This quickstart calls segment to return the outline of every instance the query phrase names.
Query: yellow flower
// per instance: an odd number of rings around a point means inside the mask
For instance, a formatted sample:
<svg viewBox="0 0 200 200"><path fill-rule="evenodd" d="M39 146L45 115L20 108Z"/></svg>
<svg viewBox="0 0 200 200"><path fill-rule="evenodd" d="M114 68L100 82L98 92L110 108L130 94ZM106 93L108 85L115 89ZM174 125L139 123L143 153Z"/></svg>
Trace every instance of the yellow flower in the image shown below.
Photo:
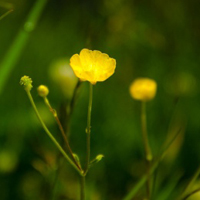
<svg viewBox="0 0 200 200"><path fill-rule="evenodd" d="M155 81L151 79L147 78L139 78L132 82L132 83L130 87L130 93L133 98L137 100L146 101L150 100L154 98L156 93L157 85Z"/></svg>
<svg viewBox="0 0 200 200"><path fill-rule="evenodd" d="M70 65L74 71L75 75L83 81L88 81L94 84L99 81L104 81L108 78L114 73L116 66L116 60L112 58L111 58L106 54L99 51L95 50L94 51L86 49L82 49L80 53L80 56L79 54L75 54L71 57L70 61Z"/></svg>

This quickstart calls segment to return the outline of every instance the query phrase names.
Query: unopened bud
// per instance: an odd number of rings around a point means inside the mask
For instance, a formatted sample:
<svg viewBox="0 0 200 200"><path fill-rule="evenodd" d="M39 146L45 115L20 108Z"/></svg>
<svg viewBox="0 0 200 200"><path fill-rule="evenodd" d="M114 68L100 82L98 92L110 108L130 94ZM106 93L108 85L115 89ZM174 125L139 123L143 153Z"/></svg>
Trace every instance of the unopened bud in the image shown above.
<svg viewBox="0 0 200 200"><path fill-rule="evenodd" d="M40 85L37 89L39 96L44 97L42 98L46 97L49 93L49 89L44 85Z"/></svg>
<svg viewBox="0 0 200 200"><path fill-rule="evenodd" d="M94 164L98 163L101 159L102 161L102 157L103 159L104 155L100 154L98 155L97 155L95 159L93 159L90 163L90 167Z"/></svg>

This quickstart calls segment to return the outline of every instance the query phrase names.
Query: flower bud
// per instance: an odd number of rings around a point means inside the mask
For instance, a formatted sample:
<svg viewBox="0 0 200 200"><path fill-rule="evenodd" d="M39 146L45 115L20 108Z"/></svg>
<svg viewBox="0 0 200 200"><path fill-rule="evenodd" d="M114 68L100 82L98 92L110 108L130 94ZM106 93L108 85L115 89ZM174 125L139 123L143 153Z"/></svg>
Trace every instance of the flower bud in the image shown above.
<svg viewBox="0 0 200 200"><path fill-rule="evenodd" d="M101 161L104 156L105 155L100 154L96 156L95 159L93 159L90 163L90 167L94 164L99 163L97 162Z"/></svg>
<svg viewBox="0 0 200 200"><path fill-rule="evenodd" d="M44 85L40 85L37 89L39 96L44 97L42 98L46 97L49 93L49 89Z"/></svg>
<svg viewBox="0 0 200 200"><path fill-rule="evenodd" d="M132 83L130 87L130 93L133 98L137 100L146 101L148 101L154 98L156 93L157 87L157 85L155 81L151 79L147 78L139 78L132 82Z"/></svg>
<svg viewBox="0 0 200 200"><path fill-rule="evenodd" d="M74 158L79 165L80 165L80 160L77 154L73 153Z"/></svg>
<svg viewBox="0 0 200 200"><path fill-rule="evenodd" d="M28 76L23 76L20 80L20 85L23 85L25 90L28 92L32 89L33 85L32 87L32 79Z"/></svg>

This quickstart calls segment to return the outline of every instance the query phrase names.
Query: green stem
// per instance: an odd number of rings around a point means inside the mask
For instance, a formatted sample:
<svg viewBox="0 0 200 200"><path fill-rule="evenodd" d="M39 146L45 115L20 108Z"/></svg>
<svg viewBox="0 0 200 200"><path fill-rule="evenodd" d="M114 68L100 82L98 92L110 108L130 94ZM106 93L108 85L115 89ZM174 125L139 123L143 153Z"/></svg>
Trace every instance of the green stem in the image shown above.
<svg viewBox="0 0 200 200"><path fill-rule="evenodd" d="M142 102L141 115L142 132L143 141L145 150L145 154L146 160L147 160L151 161L153 156L152 155L151 150L148 139L147 127L146 118L146 102Z"/></svg>
<svg viewBox="0 0 200 200"><path fill-rule="evenodd" d="M200 165L192 177L184 190L184 192L176 199L178 200L185 199L185 196L188 195L188 194L192 187L194 183L198 177L200 173Z"/></svg>
<svg viewBox="0 0 200 200"><path fill-rule="evenodd" d="M80 182L80 200L85 200L85 176L81 176L80 179L81 179Z"/></svg>
<svg viewBox="0 0 200 200"><path fill-rule="evenodd" d="M83 176L82 171L79 170L79 169L69 157L57 141L48 129L44 123L37 109L31 94L30 91L27 91L27 94L30 101L39 120L42 126L47 134L59 150L68 161L78 172L82 177L82 174Z"/></svg>
<svg viewBox="0 0 200 200"><path fill-rule="evenodd" d="M86 157L86 161L85 174L87 174L89 168L90 158L90 143L91 127L91 118L92 102L93 90L93 86L90 82L89 97L88 111L87 122L86 134L87 136L86 142L87 148Z"/></svg>
<svg viewBox="0 0 200 200"><path fill-rule="evenodd" d="M151 183L150 172L151 162L153 157L151 151L150 145L149 145L147 129L146 114L146 102L142 101L141 110L141 118L142 134L143 140L145 151L146 166L147 170L147 184L146 188L147 192L147 198L150 199L151 193Z"/></svg>
<svg viewBox="0 0 200 200"><path fill-rule="evenodd" d="M177 133L172 139L165 147L162 151L158 159L151 165L150 170L150 176L153 173L158 166L162 159L164 159L165 156L173 143L179 135L181 132L182 131L178 131ZM146 182L148 177L146 173L138 182L122 200L132 200L135 196L139 190Z"/></svg>
<svg viewBox="0 0 200 200"><path fill-rule="evenodd" d="M132 200L133 198L137 193L142 186L147 182L149 175L151 175L155 170L160 162L160 159L158 159L151 167L149 171L149 174L145 174L134 187L122 200Z"/></svg>
<svg viewBox="0 0 200 200"><path fill-rule="evenodd" d="M73 112L76 101L77 100L78 92L80 88L82 82L79 80L78 80L73 92L72 98L69 104L69 111L67 113L66 119L67 118L65 122L66 122L65 126L66 130L66 135L69 136L70 134L70 125L71 119Z"/></svg>
<svg viewBox="0 0 200 200"><path fill-rule="evenodd" d="M71 155L72 159L75 164L79 169L81 172L82 170L80 166L77 162L75 158L74 157L73 153L69 144L69 142L66 134L65 133L65 132L57 115L57 114L56 110L52 108L47 97L45 97L44 100L45 104L47 105L49 109L52 113L57 123L62 135L65 142L65 143L70 155Z"/></svg>
<svg viewBox="0 0 200 200"><path fill-rule="evenodd" d="M33 31L35 28L38 20L42 12L44 7L47 2L47 0L38 0L33 7L25 23L24 22L24 27L20 30L13 43L5 56L0 65L1 66L0 71L0 94L1 94L7 79L8 79L8 77L18 60L25 46L29 36L29 33Z"/></svg>
<svg viewBox="0 0 200 200"><path fill-rule="evenodd" d="M200 192L200 188L197 189L193 191L183 198L183 200L186 200L191 196L198 192Z"/></svg>
<svg viewBox="0 0 200 200"><path fill-rule="evenodd" d="M12 9L8 10L7 12L0 16L0 20L1 20L5 17L14 10Z"/></svg>

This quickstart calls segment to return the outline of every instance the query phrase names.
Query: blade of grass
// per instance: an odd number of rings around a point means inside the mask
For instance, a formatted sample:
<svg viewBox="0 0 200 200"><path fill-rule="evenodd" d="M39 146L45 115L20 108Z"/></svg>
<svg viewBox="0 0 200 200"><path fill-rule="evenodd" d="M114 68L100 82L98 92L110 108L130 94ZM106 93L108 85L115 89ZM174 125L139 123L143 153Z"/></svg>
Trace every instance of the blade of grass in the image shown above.
<svg viewBox="0 0 200 200"><path fill-rule="evenodd" d="M163 190L162 191L160 187L159 190L160 191L156 198L154 199L161 200L159 199L165 200L174 199L171 197L172 193L175 189L183 174L182 172L177 172L176 175L172 176L169 181L167 185L165 186Z"/></svg>
<svg viewBox="0 0 200 200"><path fill-rule="evenodd" d="M176 199L179 200L185 199L186 195L188 195L189 192L194 183L198 177L200 173L200 165L192 177L184 190L184 192Z"/></svg>
<svg viewBox="0 0 200 200"><path fill-rule="evenodd" d="M186 200L191 196L200 191L200 188L197 189L193 191L183 198L183 200Z"/></svg>
<svg viewBox="0 0 200 200"><path fill-rule="evenodd" d="M1 66L0 73L0 96L2 92L9 75L17 62L24 48L29 37L30 32L32 32L35 28L38 20L47 2L47 0L38 0L33 7L23 27L19 32L10 48L2 61L0 65Z"/></svg>
<svg viewBox="0 0 200 200"><path fill-rule="evenodd" d="M153 163L150 169L150 174L149 172L150 176L155 170L159 164L160 162L165 156L167 152L167 151L173 143L180 133L182 133L181 128L177 133L167 145L166 145L158 159ZM146 175L144 175L139 181L131 190L122 200L131 200L137 193L142 186L146 183L148 176Z"/></svg>

